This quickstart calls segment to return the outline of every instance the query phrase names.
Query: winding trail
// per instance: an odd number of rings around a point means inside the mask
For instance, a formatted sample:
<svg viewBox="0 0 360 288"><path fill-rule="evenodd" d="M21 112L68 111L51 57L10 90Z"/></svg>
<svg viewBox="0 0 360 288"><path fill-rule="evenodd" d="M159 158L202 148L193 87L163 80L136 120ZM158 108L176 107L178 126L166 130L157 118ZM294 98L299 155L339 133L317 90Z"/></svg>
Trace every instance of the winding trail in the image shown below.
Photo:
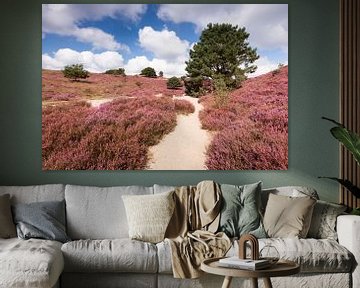
<svg viewBox="0 0 360 288"><path fill-rule="evenodd" d="M175 129L161 140L160 143L150 148L150 151L152 158L149 169L152 170L205 170L205 151L211 140L211 134L205 130L201 129L201 125L199 117L199 111L204 107L198 103L198 99L188 96L182 96L175 99L183 99L192 103L195 108L195 112L188 115L177 115L177 125Z"/></svg>

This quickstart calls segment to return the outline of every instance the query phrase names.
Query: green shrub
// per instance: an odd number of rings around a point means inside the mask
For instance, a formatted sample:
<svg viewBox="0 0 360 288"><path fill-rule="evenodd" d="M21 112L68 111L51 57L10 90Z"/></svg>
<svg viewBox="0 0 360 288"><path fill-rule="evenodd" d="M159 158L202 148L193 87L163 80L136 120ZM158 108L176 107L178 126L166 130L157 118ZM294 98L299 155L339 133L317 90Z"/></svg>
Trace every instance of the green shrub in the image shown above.
<svg viewBox="0 0 360 288"><path fill-rule="evenodd" d="M285 66L283 65L285 64L279 63L277 68L272 71L272 75L275 76L275 75L280 73L280 69Z"/></svg>
<svg viewBox="0 0 360 288"><path fill-rule="evenodd" d="M140 75L147 77L155 78L157 77L156 72L154 69L155 68L149 67L144 68L141 72Z"/></svg>
<svg viewBox="0 0 360 288"><path fill-rule="evenodd" d="M167 88L170 89L175 89L179 88L183 86L179 78L178 78L174 76L174 77L169 78L167 82Z"/></svg>
<svg viewBox="0 0 360 288"><path fill-rule="evenodd" d="M116 75L126 76L125 71L125 69L123 68L119 68L117 69L112 69L105 71L105 74Z"/></svg>
<svg viewBox="0 0 360 288"><path fill-rule="evenodd" d="M89 77L89 72L85 70L84 71L83 64L74 64L72 65L68 65L64 67L64 70L62 70L64 77L77 81L80 79L85 79Z"/></svg>
<svg viewBox="0 0 360 288"><path fill-rule="evenodd" d="M199 97L206 94L207 93L212 91L212 80L210 79L205 79L201 76L196 76L198 77L191 77L185 78L184 82L185 84L185 94L186 94L193 97Z"/></svg>
<svg viewBox="0 0 360 288"><path fill-rule="evenodd" d="M159 73L159 77L163 77L163 71L160 71Z"/></svg>
<svg viewBox="0 0 360 288"><path fill-rule="evenodd" d="M201 89L202 85L202 77L200 76L198 77L192 77L186 78L184 82L185 84L185 94L196 97L201 96L199 93Z"/></svg>
<svg viewBox="0 0 360 288"><path fill-rule="evenodd" d="M219 76L214 79L214 92L215 102L216 108L221 108L227 105L229 100L229 89L224 78L225 77Z"/></svg>

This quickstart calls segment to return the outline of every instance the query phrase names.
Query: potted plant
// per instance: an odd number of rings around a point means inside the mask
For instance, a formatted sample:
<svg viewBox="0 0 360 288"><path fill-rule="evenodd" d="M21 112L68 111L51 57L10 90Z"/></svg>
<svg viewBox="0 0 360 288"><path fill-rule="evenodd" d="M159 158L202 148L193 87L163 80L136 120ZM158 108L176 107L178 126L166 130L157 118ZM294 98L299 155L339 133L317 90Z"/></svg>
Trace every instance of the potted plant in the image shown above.
<svg viewBox="0 0 360 288"><path fill-rule="evenodd" d="M336 124L336 126L330 129L331 134L339 141L344 145L346 149L350 151L358 165L360 165L360 136L354 132L349 130L342 124L330 118L323 117L321 118ZM360 198L360 188L355 185L347 179L342 179L334 177L319 177L322 178L327 178L338 182L353 194L356 198ZM360 207L356 207L358 208L354 208L351 214L360 215Z"/></svg>

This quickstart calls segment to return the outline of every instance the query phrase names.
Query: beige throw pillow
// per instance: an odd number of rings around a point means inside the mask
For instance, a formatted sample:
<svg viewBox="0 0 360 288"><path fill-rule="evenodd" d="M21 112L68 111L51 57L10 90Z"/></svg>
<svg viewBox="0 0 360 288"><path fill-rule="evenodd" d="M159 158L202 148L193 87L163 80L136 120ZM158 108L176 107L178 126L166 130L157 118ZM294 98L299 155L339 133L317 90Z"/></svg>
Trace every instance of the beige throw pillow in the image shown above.
<svg viewBox="0 0 360 288"><path fill-rule="evenodd" d="M5 194L5 195L0 196L0 238L12 238L17 236L16 231L15 224L14 224L12 215L11 210L10 198L9 194Z"/></svg>
<svg viewBox="0 0 360 288"><path fill-rule="evenodd" d="M173 196L174 191L152 195L126 195L122 196L126 212L129 229L129 238L154 243L161 242L164 238L167 227L174 211L175 203Z"/></svg>
<svg viewBox="0 0 360 288"><path fill-rule="evenodd" d="M306 238L310 225L312 214L316 200L310 197L292 197L270 194L266 208L263 223L266 231L269 237L288 238L298 237L301 238Z"/></svg>

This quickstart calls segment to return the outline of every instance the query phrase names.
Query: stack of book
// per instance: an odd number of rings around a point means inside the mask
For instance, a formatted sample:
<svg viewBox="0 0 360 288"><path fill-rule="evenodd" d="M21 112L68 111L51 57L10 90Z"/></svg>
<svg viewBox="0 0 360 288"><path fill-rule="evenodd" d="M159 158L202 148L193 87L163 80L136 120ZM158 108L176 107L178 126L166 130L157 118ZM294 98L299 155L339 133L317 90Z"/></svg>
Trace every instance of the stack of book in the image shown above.
<svg viewBox="0 0 360 288"><path fill-rule="evenodd" d="M231 268L243 269L250 270L258 270L267 268L271 266L271 262L269 260L265 259L256 260L246 259L241 259L237 256L232 257L219 259L219 266Z"/></svg>

